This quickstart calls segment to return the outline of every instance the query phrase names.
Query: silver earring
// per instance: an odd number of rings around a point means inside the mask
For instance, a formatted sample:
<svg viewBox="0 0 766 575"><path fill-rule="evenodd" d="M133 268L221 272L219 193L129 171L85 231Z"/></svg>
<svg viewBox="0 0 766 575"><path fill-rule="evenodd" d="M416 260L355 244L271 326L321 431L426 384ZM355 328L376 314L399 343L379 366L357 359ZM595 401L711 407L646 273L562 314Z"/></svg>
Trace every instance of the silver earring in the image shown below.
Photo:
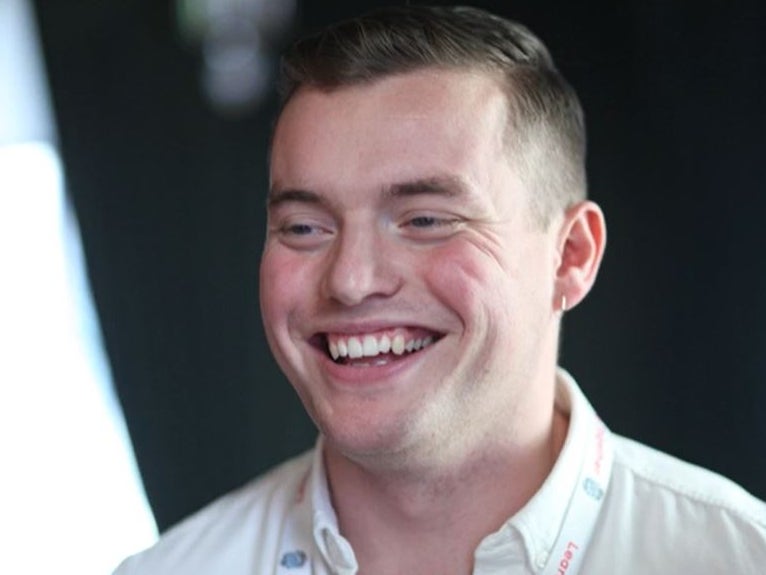
<svg viewBox="0 0 766 575"><path fill-rule="evenodd" d="M567 300L565 295L562 295L561 298L561 308L560 306L561 312L566 312L567 310Z"/></svg>

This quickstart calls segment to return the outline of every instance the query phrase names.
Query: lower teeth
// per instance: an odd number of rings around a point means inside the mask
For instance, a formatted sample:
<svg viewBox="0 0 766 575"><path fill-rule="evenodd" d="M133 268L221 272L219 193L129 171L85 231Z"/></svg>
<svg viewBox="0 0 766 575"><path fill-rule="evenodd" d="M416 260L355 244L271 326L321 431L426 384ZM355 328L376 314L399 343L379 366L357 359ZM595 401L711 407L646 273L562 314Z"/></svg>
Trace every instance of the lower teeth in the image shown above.
<svg viewBox="0 0 766 575"><path fill-rule="evenodd" d="M353 359L346 357L340 358L334 362L344 365L356 367L372 367L385 365L394 360L390 354L380 356L357 358ZM403 356L393 356L396 357L405 357Z"/></svg>

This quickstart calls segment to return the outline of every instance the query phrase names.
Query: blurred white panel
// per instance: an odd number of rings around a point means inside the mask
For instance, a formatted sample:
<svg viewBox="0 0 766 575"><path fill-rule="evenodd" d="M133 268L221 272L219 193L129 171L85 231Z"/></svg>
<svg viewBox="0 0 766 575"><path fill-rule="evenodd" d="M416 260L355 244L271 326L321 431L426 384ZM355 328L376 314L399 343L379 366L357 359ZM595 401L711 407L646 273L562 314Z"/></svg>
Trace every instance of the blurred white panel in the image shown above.
<svg viewBox="0 0 766 575"><path fill-rule="evenodd" d="M54 146L55 134L30 8L23 0L0 0L0 470L0 573L28 574L69 573L100 575L110 572L122 558L152 543L158 534L143 492L121 412L116 401L88 285L77 224L66 203L60 159Z"/></svg>
<svg viewBox="0 0 766 575"><path fill-rule="evenodd" d="M27 0L0 0L0 146L19 142L34 141L53 141L54 132L51 111L33 15Z"/></svg>
<svg viewBox="0 0 766 575"><path fill-rule="evenodd" d="M3 551L0 555L0 573L52 573L107 574L121 558L154 542L156 530L140 484L124 424L109 387L110 376L85 282L77 230L63 200L60 169L55 151L43 143L0 148L0 362L0 529Z"/></svg>

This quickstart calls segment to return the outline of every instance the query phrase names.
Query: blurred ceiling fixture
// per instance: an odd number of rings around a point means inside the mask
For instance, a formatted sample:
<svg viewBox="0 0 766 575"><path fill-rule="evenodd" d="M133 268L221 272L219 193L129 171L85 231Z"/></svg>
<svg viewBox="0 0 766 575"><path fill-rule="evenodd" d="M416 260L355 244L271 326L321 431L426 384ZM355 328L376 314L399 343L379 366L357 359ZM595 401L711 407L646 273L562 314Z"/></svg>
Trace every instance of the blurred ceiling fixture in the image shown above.
<svg viewBox="0 0 766 575"><path fill-rule="evenodd" d="M291 26L295 13L295 0L176 0L177 17L181 34L185 41L200 47L204 66L201 80L203 91L215 109L227 115L241 114L258 104L270 88L276 59L275 49Z"/></svg>

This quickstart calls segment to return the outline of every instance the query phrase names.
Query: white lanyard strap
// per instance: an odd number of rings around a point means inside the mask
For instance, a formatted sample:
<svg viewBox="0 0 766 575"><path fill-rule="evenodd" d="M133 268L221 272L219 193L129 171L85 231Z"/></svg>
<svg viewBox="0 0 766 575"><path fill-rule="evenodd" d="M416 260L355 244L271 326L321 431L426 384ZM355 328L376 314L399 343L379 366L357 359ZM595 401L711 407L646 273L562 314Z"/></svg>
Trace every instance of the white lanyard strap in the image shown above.
<svg viewBox="0 0 766 575"><path fill-rule="evenodd" d="M610 432L590 409L585 415L589 420L589 432L587 449L573 494L567 509L561 529L554 545L553 550L541 575L575 575L579 572L582 561L590 541L606 492L610 478L613 455Z"/></svg>

